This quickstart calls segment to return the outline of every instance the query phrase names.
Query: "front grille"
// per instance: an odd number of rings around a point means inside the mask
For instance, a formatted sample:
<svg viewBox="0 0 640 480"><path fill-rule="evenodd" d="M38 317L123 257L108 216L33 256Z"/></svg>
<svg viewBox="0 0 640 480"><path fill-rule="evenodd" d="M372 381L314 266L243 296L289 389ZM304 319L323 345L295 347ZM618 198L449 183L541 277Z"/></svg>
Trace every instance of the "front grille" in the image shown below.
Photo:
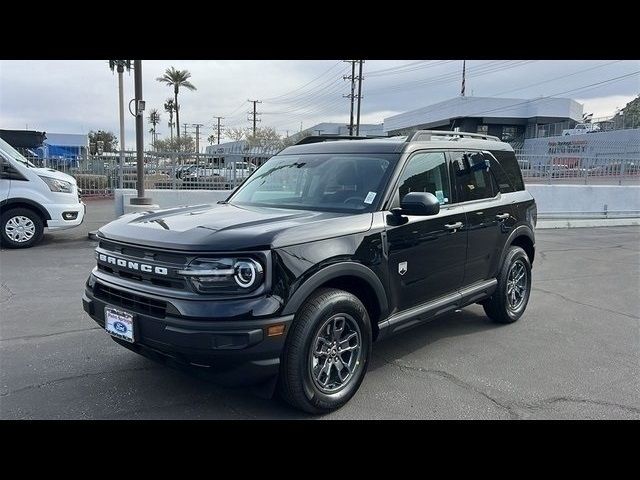
<svg viewBox="0 0 640 480"><path fill-rule="evenodd" d="M96 282L94 286L94 296L112 305L121 307L139 313L161 318L166 317L167 304L166 302L153 299L148 297L117 289L112 288L103 284Z"/></svg>
<svg viewBox="0 0 640 480"><path fill-rule="evenodd" d="M159 275L155 273L136 270L98 259L97 268L102 272L131 281L140 282L158 287L182 290L187 289L186 279L175 272L184 268L189 262L189 258L183 254L163 252L143 247L132 246L111 241L101 240L96 251L97 258L101 254L112 255L113 257L133 262L162 267L168 269L168 275Z"/></svg>
<svg viewBox="0 0 640 480"><path fill-rule="evenodd" d="M122 269L118 269L118 267L113 265L109 266L98 263L98 269L109 274L130 280L142 282L161 287L177 289L185 289L186 284L185 279L154 276L149 274L143 275Z"/></svg>

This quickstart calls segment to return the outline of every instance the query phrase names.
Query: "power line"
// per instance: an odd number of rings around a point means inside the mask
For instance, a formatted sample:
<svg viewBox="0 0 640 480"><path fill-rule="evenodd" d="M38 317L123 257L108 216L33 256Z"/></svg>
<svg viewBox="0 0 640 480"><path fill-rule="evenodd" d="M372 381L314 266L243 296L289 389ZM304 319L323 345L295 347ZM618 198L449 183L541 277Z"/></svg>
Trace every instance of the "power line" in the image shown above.
<svg viewBox="0 0 640 480"><path fill-rule="evenodd" d="M589 71L616 63L621 62L618 59L617 61L609 62L589 68L576 71L572 73L559 76L539 82L537 82L513 89L511 89L488 95L481 97L470 97L466 99L467 105L483 100L485 98L497 98L502 95L504 95L529 88L546 83L562 79ZM424 112L426 113L434 113L449 108L449 105L445 105L437 108L430 109Z"/></svg>
<svg viewBox="0 0 640 480"><path fill-rule="evenodd" d="M398 84L392 87L374 89L368 92L369 95L389 94L398 91L409 90L413 88L457 82L459 77L459 70L456 69L455 71L443 74L430 78ZM528 60L524 61L493 61L468 69L469 73L466 76L467 78L480 76L522 66L536 61L534 60Z"/></svg>
<svg viewBox="0 0 640 480"><path fill-rule="evenodd" d="M339 71L337 76L326 79L322 82L315 86L313 91L305 92L285 99L273 101L266 101L267 104L275 104L294 105L307 102L311 98L317 97L320 93L329 89L337 83L341 83L340 81L342 76L347 73L347 68L342 69L344 70Z"/></svg>
<svg viewBox="0 0 640 480"><path fill-rule="evenodd" d="M341 61L338 61L327 70L307 83L302 86L288 92L284 94L264 99L265 102L269 102L285 97L289 96L293 93L303 89L310 85L324 76L332 70L337 66L341 64Z"/></svg>
<svg viewBox="0 0 640 480"><path fill-rule="evenodd" d="M416 63L425 63L425 64L409 67L411 68L404 68L414 64L409 64L404 66L381 70L376 71L368 73L368 77L375 77L408 73L423 69L432 68L438 66L444 65L450 63L455 62L455 60L442 60L444 61L422 62L413 62Z"/></svg>

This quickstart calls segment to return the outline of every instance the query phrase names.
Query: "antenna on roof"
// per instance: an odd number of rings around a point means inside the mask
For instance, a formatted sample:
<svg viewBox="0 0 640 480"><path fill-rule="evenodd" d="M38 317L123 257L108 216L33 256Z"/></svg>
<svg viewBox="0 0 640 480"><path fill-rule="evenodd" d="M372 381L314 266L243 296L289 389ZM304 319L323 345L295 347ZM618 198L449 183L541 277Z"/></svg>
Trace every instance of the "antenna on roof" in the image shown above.
<svg viewBox="0 0 640 480"><path fill-rule="evenodd" d="M465 83L466 77L466 60L463 60L462 80L461 89L461 96L464 97L465 95Z"/></svg>

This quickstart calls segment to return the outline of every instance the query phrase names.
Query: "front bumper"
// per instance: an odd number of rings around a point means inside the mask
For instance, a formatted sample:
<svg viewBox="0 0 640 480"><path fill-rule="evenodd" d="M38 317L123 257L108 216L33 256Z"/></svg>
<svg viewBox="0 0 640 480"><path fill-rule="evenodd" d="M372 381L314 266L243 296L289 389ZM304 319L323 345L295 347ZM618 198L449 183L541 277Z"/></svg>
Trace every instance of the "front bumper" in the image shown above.
<svg viewBox="0 0 640 480"><path fill-rule="evenodd" d="M130 343L114 338L116 342L135 352L157 360L168 359L177 364L204 367L215 373L217 378L233 384L249 384L268 379L278 373L281 354L290 325L293 320L293 315L261 319L216 321L209 318L195 319L191 318L187 319L167 314L164 319L133 311L136 342ZM96 298L90 288L86 286L83 298L83 308L97 324L103 327L105 322L104 316L105 306L127 310L127 308L111 304L100 298ZM284 333L276 336L267 336L267 327L278 324L285 324Z"/></svg>
<svg viewBox="0 0 640 480"><path fill-rule="evenodd" d="M46 205L47 210L51 218L50 220L47 220L47 228L50 230L61 230L75 227L82 223L86 212L86 205L82 202L77 203L67 204L50 204ZM76 214L75 218L71 220L65 220L63 214L67 213L71 212Z"/></svg>

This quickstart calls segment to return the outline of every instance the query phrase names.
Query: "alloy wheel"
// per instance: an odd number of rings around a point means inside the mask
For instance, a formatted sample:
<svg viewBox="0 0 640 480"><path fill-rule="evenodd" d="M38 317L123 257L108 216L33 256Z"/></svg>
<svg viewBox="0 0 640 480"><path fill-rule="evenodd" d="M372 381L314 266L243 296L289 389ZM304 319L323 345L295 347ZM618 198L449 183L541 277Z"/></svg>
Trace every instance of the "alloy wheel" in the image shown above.
<svg viewBox="0 0 640 480"><path fill-rule="evenodd" d="M508 272L506 294L507 304L511 310L516 311L521 307L525 299L528 285L528 281L527 270L523 260L519 259L513 263Z"/></svg>
<svg viewBox="0 0 640 480"><path fill-rule="evenodd" d="M324 322L317 331L311 347L309 363L311 376L317 388L324 393L330 394L339 391L349 383L361 362L362 344L360 328L354 318L347 314L336 314Z"/></svg>

